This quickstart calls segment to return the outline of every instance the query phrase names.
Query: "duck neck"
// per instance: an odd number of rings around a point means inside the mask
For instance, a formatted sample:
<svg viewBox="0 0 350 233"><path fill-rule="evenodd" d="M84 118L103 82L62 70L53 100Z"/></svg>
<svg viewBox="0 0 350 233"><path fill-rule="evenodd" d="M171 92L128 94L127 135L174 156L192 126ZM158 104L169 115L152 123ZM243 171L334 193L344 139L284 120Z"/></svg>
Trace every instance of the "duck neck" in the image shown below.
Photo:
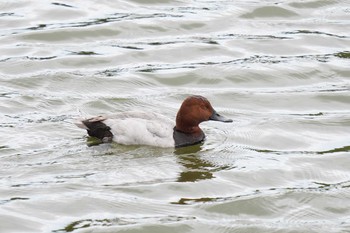
<svg viewBox="0 0 350 233"><path fill-rule="evenodd" d="M180 132L187 134L198 135L202 134L202 130L200 129L199 125L202 121L198 119L194 113L188 109L181 106L181 107L177 114L176 119L176 124L175 129Z"/></svg>
<svg viewBox="0 0 350 233"><path fill-rule="evenodd" d="M199 126L198 123L188 122L182 120L181 118L177 117L176 122L176 124L175 129L183 133L195 135L198 135L202 133L202 131Z"/></svg>
<svg viewBox="0 0 350 233"><path fill-rule="evenodd" d="M184 126L178 126L180 125L176 124L175 129L180 132L188 134L192 134L194 135L199 134L203 131L198 127L200 126L188 126L182 127Z"/></svg>

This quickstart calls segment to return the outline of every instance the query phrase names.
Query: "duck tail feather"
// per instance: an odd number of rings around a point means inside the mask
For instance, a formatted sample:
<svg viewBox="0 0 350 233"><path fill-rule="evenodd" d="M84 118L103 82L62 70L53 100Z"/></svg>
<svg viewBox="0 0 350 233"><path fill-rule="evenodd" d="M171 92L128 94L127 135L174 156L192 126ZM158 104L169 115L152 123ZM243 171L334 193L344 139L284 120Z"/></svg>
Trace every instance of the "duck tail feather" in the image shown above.
<svg viewBox="0 0 350 233"><path fill-rule="evenodd" d="M89 127L92 123L96 122L100 122L105 120L108 118L104 116L98 116L94 117L86 119L79 119L73 123L80 128L88 130L90 129Z"/></svg>
<svg viewBox="0 0 350 233"><path fill-rule="evenodd" d="M74 124L78 127L86 130L90 130L89 129L84 123L84 120L77 120L79 121L75 121Z"/></svg>

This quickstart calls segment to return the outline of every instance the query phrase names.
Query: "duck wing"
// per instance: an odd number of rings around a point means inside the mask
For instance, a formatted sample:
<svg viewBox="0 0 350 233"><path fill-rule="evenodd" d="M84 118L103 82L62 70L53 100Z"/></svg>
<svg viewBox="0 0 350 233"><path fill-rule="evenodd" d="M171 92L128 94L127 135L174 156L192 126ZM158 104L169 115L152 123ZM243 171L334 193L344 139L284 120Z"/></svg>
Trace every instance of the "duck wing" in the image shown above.
<svg viewBox="0 0 350 233"><path fill-rule="evenodd" d="M103 120L103 123L110 127L113 135L114 135L113 140L118 143L128 145L146 145L162 147L174 147L173 131L174 123L169 119L162 115L156 113L140 112L123 112L125 113L120 113L109 115L106 120Z"/></svg>

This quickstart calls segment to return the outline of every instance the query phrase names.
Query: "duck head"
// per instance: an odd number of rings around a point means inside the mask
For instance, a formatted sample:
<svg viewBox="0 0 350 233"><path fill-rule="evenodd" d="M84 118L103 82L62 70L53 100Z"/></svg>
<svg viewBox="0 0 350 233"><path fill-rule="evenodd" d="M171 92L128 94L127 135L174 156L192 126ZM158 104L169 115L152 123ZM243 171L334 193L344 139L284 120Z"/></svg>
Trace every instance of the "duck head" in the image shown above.
<svg viewBox="0 0 350 233"><path fill-rule="evenodd" d="M232 120L218 114L213 108L210 103L205 97L196 95L188 97L184 100L177 114L176 121L176 130L186 133L192 134L201 133L201 130L198 125L202 122L211 120L216 121L226 122L227 123L232 122Z"/></svg>

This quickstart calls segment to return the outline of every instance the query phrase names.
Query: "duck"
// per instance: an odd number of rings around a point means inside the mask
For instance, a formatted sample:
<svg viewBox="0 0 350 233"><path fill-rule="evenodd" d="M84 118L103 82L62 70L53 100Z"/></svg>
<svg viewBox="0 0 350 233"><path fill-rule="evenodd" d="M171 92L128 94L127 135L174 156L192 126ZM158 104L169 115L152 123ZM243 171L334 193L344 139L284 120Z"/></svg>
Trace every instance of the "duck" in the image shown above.
<svg viewBox="0 0 350 233"><path fill-rule="evenodd" d="M232 120L221 115L216 112L207 98L199 95L190 95L182 103L177 113L175 122L160 114L153 112L130 111L94 117L80 120L75 123L78 127L87 130L88 135L99 139L104 143L114 142L125 145L144 145L167 148L173 147L178 148L203 143L205 139L205 135L199 124L206 121L218 121L231 124Z"/></svg>

